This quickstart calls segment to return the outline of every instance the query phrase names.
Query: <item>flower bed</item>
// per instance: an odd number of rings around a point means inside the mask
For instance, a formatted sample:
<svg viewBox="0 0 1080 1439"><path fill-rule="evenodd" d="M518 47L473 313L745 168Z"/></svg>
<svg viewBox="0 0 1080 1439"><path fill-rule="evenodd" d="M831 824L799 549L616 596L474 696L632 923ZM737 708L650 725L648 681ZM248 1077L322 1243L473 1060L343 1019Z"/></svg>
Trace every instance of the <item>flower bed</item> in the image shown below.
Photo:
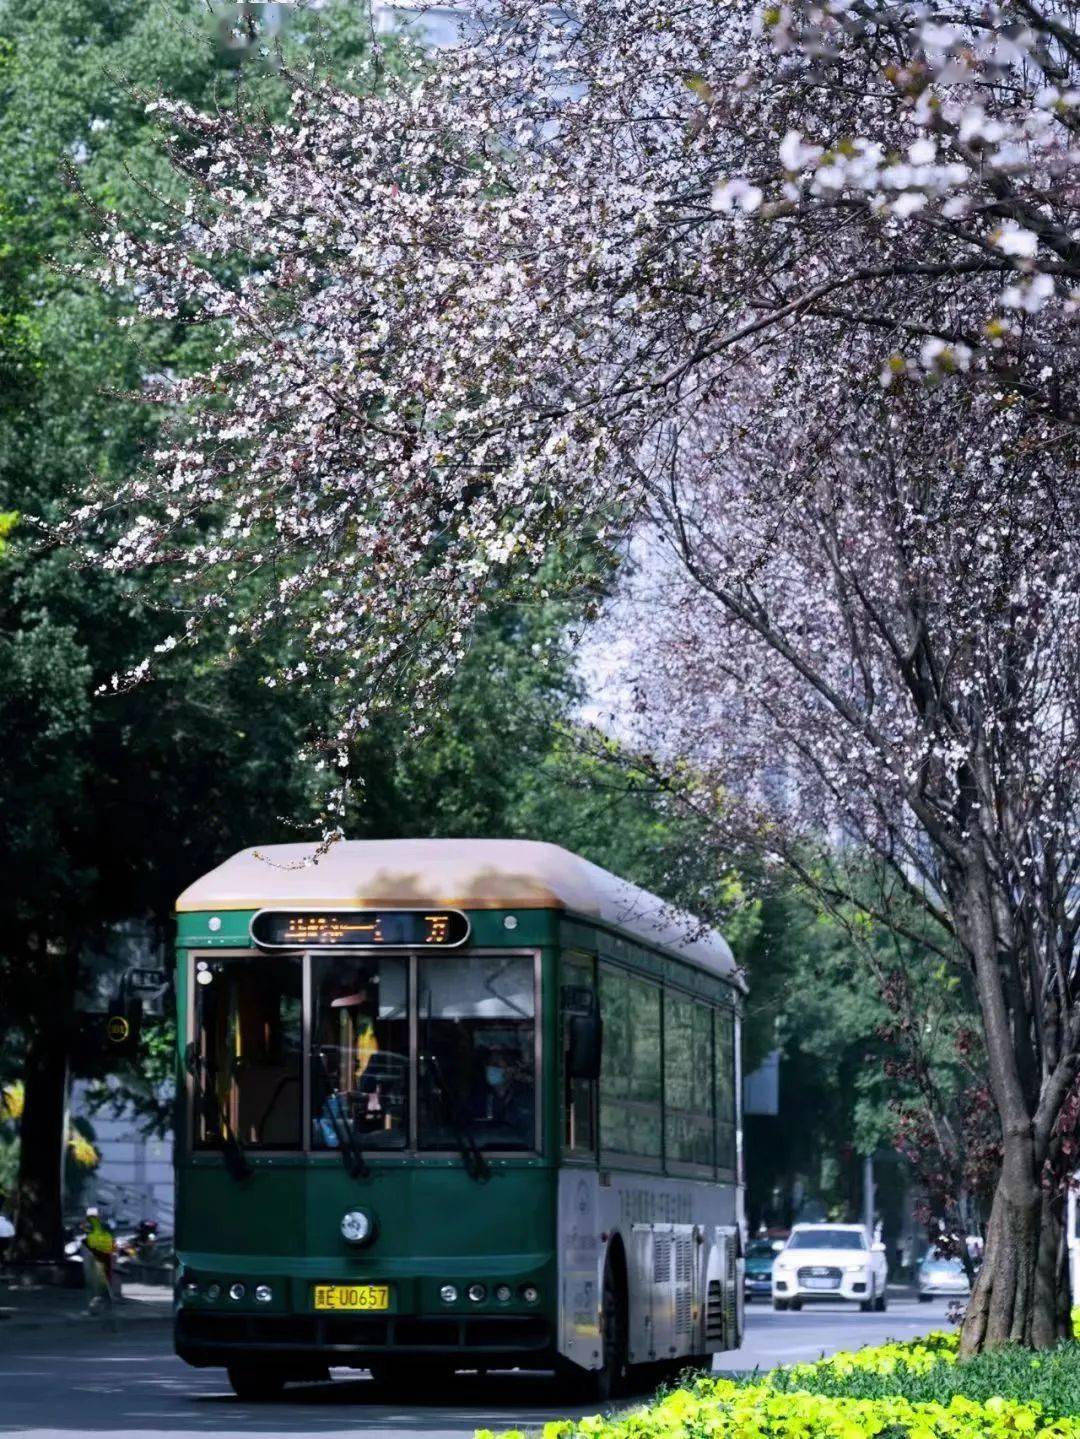
<svg viewBox="0 0 1080 1439"><path fill-rule="evenodd" d="M1043 1355L1011 1348L959 1363L955 1334L933 1334L921 1340L838 1354L813 1364L789 1366L743 1381L703 1377L661 1396L649 1405L609 1417L599 1415L545 1424L542 1439L764 1439L1080 1439L1080 1345L1071 1342ZM520 1431L510 1431L500 1439L525 1439ZM496 1439L489 1431L479 1431L477 1439Z"/></svg>

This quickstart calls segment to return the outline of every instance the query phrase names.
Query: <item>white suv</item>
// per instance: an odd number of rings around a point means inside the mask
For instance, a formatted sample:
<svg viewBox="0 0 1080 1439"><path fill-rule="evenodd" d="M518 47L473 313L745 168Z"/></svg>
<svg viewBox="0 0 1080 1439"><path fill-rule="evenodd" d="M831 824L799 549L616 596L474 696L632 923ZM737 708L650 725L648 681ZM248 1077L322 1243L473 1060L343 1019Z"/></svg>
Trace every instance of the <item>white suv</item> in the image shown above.
<svg viewBox="0 0 1080 1439"><path fill-rule="evenodd" d="M777 1310L800 1309L804 1301L823 1300L858 1302L864 1312L886 1310L887 1262L883 1244L869 1244L864 1226L852 1224L798 1224L793 1229L784 1247L776 1257L772 1272L773 1307Z"/></svg>

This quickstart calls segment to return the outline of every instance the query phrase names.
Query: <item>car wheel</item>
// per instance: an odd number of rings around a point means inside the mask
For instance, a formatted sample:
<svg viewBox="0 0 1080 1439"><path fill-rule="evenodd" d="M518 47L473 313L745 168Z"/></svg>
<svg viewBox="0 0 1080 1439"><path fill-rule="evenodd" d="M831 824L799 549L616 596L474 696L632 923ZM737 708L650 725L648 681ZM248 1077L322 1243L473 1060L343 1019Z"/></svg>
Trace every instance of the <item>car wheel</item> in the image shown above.
<svg viewBox="0 0 1080 1439"><path fill-rule="evenodd" d="M803 1304L802 1300L798 1298L792 1298L789 1302L792 1311L801 1311Z"/></svg>
<svg viewBox="0 0 1080 1439"><path fill-rule="evenodd" d="M883 1313L887 1311L887 1296L884 1290L876 1299L874 1308L876 1312Z"/></svg>
<svg viewBox="0 0 1080 1439"><path fill-rule="evenodd" d="M931 1302L933 1296L927 1293L921 1292L918 1295L918 1301L921 1303L927 1303Z"/></svg>
<svg viewBox="0 0 1080 1439"><path fill-rule="evenodd" d="M241 1366L228 1366L227 1373L229 1382L237 1398L247 1402L271 1402L279 1398L283 1392L285 1380L283 1376L265 1368Z"/></svg>
<svg viewBox="0 0 1080 1439"><path fill-rule="evenodd" d="M788 1310L789 1306L789 1301L786 1299L774 1298L772 1302L774 1310L779 1312Z"/></svg>

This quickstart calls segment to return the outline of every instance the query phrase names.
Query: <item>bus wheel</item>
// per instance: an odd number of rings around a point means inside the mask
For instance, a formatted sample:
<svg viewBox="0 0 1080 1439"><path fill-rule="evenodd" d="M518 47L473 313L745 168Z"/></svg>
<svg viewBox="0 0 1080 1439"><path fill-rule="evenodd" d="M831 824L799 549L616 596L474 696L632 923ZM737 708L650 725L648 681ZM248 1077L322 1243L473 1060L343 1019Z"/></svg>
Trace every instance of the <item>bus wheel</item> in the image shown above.
<svg viewBox="0 0 1080 1439"><path fill-rule="evenodd" d="M603 1365L600 1370L591 1372L590 1399L603 1403L625 1391L628 1377L628 1320L625 1296L609 1258L604 1274L602 1312L603 1320L602 1345Z"/></svg>
<svg viewBox="0 0 1080 1439"><path fill-rule="evenodd" d="M284 1387L284 1377L279 1374L262 1367L251 1367L239 1365L234 1365L227 1368L228 1380L237 1398L249 1402L270 1402L280 1397Z"/></svg>
<svg viewBox="0 0 1080 1439"><path fill-rule="evenodd" d="M627 1309L622 1287L609 1260L604 1273L601 1315L603 1367L596 1370L584 1370L573 1364L560 1363L557 1372L582 1402L604 1404L624 1391L628 1381L628 1358Z"/></svg>

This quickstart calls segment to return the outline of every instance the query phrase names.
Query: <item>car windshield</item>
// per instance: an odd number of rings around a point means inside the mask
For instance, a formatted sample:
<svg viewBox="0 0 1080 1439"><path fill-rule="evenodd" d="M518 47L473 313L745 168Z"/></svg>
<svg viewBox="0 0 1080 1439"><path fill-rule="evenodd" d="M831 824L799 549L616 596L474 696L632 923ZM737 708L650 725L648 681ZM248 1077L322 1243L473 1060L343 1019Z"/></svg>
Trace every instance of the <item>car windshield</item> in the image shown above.
<svg viewBox="0 0 1080 1439"><path fill-rule="evenodd" d="M794 1232L788 1242L788 1249L838 1249L865 1250L867 1246L864 1232L860 1230L838 1229L814 1229Z"/></svg>
<svg viewBox="0 0 1080 1439"><path fill-rule="evenodd" d="M747 1245L746 1258L767 1258L771 1259L775 1257L775 1252L771 1241L763 1240L755 1240Z"/></svg>
<svg viewBox="0 0 1080 1439"><path fill-rule="evenodd" d="M962 1262L959 1258L955 1258L927 1256L923 1262L923 1267L928 1270L957 1274L964 1273L964 1267Z"/></svg>

